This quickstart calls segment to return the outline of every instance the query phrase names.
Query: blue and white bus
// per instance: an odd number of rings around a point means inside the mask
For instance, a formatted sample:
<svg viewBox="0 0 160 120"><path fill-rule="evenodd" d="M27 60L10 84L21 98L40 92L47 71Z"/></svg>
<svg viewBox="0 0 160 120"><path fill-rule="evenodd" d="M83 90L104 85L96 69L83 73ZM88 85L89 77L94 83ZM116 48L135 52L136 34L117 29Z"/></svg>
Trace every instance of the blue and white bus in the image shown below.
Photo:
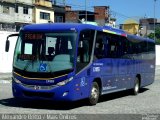
<svg viewBox="0 0 160 120"><path fill-rule="evenodd" d="M12 84L13 96L16 98L43 99L47 100L66 101L73 101L87 98L90 104L94 105L98 102L99 96L109 93L131 89L132 89L134 94L138 94L140 88L151 84L154 82L155 70L155 41L150 39L128 34L121 30L112 28L107 26L103 27L85 24L53 23L49 23L47 24L34 24L23 27L19 33L15 49L13 61L13 71ZM6 53L9 49L9 41L7 38L6 45ZM15 35L11 35L10 37Z"/></svg>

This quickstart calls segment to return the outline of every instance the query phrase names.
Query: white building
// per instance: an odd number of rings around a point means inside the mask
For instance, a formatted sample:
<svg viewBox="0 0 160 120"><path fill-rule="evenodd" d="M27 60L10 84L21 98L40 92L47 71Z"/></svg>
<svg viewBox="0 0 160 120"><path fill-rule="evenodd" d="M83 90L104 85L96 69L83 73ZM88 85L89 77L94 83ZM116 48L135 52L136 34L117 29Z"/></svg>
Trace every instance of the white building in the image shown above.
<svg viewBox="0 0 160 120"><path fill-rule="evenodd" d="M33 15L32 13L33 9L33 4L34 0L1 0L0 3L0 30L14 31L16 30L18 31L20 27L26 24L28 24L32 23Z"/></svg>

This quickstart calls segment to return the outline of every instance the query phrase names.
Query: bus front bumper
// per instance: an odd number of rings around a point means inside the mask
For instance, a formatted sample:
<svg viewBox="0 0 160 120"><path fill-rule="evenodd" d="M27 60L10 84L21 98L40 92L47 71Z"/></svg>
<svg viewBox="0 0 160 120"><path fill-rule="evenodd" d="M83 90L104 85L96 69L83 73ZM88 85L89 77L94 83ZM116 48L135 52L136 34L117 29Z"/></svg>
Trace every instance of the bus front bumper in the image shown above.
<svg viewBox="0 0 160 120"><path fill-rule="evenodd" d="M24 86L26 85L15 83L17 82L12 81L12 88L13 96L16 98L23 98L35 100L38 99L46 100L63 101L74 101L76 100L74 94L74 90L72 90L72 88L70 84L67 84L63 86L55 86L51 89L41 89L39 88L43 86L32 85Z"/></svg>

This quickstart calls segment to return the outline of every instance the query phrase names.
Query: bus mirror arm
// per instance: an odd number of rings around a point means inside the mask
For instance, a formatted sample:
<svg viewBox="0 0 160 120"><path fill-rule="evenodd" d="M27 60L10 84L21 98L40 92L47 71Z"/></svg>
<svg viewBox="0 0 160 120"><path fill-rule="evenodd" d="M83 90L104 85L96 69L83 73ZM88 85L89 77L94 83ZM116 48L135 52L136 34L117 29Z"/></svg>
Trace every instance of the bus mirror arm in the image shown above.
<svg viewBox="0 0 160 120"><path fill-rule="evenodd" d="M5 47L5 51L8 52L9 51L10 43L9 38L12 37L20 35L18 34L10 34L12 35L8 35L7 38Z"/></svg>

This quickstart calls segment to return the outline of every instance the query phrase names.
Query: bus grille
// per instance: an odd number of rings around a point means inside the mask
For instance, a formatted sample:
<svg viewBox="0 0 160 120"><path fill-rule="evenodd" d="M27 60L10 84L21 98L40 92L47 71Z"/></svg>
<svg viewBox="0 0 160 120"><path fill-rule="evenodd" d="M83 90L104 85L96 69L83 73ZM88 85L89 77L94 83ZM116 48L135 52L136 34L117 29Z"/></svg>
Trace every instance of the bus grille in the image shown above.
<svg viewBox="0 0 160 120"><path fill-rule="evenodd" d="M58 86L55 85L47 86L45 86L33 85L21 84L23 86L30 89L37 90L50 90Z"/></svg>
<svg viewBox="0 0 160 120"><path fill-rule="evenodd" d="M51 93L41 92L33 92L23 91L23 94L28 97L34 97L47 98L53 98L54 94L55 93Z"/></svg>

